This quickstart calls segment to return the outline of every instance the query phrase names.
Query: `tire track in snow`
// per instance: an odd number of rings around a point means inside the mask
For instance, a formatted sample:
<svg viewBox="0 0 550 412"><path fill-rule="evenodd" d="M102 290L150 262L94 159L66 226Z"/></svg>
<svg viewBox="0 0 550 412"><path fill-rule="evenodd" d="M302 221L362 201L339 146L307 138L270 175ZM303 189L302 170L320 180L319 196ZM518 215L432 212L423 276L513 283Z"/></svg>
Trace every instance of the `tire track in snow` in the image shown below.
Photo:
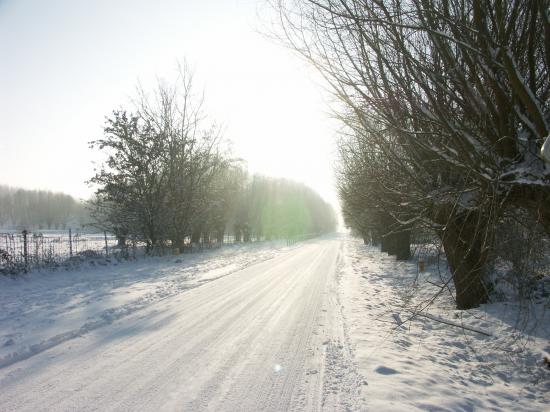
<svg viewBox="0 0 550 412"><path fill-rule="evenodd" d="M335 271L339 241L318 240L267 261L178 295L168 297L141 311L90 332L80 339L65 342L43 353L0 371L0 409L33 410L37 409L60 410L333 410L357 409L351 392L342 397L326 393L339 378L338 391L355 380L346 378L351 369L341 358L333 345L341 335L342 321L337 312ZM283 367L278 371L273 368L276 363Z"/></svg>

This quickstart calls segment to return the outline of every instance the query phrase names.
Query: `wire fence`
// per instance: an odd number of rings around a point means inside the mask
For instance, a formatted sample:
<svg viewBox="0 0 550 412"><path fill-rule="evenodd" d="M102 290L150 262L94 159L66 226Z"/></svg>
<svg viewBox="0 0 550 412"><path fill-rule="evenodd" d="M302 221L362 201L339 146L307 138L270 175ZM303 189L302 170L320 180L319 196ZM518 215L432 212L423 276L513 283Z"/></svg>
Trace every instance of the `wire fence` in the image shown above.
<svg viewBox="0 0 550 412"><path fill-rule="evenodd" d="M52 269L63 266L74 266L86 260L108 259L112 257L119 258L134 258L145 250L145 244L141 242L126 242L122 247L115 236L107 233L88 233L74 232L70 229L66 231L32 232L24 230L20 232L0 232L0 274L14 274L27 272L31 270L45 268ZM199 252L208 249L219 247L223 244L228 244L263 241L265 237L257 236L250 236L245 239L237 237L233 235L225 234L222 241L216 238L209 238L201 237L198 242L192 242L190 237L186 238L181 248L174 248L169 243L161 245L153 250L149 251L152 255L160 255Z"/></svg>
<svg viewBox="0 0 550 412"><path fill-rule="evenodd" d="M93 258L108 257L110 252L118 244L115 237L106 233L94 234L73 232L69 229L65 232L41 232L33 233L25 230L18 232L0 233L0 273L14 273L25 272L35 268L56 267L69 262L74 262L87 258Z"/></svg>
<svg viewBox="0 0 550 412"><path fill-rule="evenodd" d="M60 267L73 267L85 261L105 261L111 258L120 259L134 259L139 255L147 253L158 256L169 254L192 253L214 248L220 247L224 244L237 244L264 241L266 237L257 235L237 236L230 234L225 234L222 239L217 237L201 236L199 240L194 243L190 237L186 237L180 247L175 247L168 242L158 245L151 250L146 250L144 242L127 241L120 245L116 236L106 233L90 233L74 232L70 229L66 231L32 232L24 230L20 232L0 232L0 274L11 274L24 273L31 270L44 268L53 269ZM283 240L289 245L318 236L320 234L302 234L287 237Z"/></svg>

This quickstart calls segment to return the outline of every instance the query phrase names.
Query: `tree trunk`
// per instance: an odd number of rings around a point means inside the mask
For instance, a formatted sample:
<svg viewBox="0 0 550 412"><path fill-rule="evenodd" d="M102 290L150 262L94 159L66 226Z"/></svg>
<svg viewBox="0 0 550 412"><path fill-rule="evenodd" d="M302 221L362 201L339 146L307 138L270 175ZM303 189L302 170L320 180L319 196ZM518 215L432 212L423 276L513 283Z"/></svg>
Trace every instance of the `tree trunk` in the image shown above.
<svg viewBox="0 0 550 412"><path fill-rule="evenodd" d="M445 227L439 234L441 238L455 285L457 309L469 309L477 307L481 304L486 303L488 299L487 289L483 279L485 272L489 239L487 235L487 222L481 211L469 212L464 216L451 216L448 220Z"/></svg>
<svg viewBox="0 0 550 412"><path fill-rule="evenodd" d="M382 252L384 252L389 253L390 245L390 241L386 236L382 236L380 241L381 251Z"/></svg>
<svg viewBox="0 0 550 412"><path fill-rule="evenodd" d="M185 237L181 237L183 238L178 238L177 242L176 244L178 248L182 251L184 250L186 246L185 243Z"/></svg>
<svg viewBox="0 0 550 412"><path fill-rule="evenodd" d="M406 260L410 259L410 230L402 230L396 233L389 233L382 237L381 246L382 252L386 252L390 255L395 255L398 260Z"/></svg>
<svg viewBox="0 0 550 412"><path fill-rule="evenodd" d="M196 230L192 232L191 241L193 243L199 243L200 241L201 232L200 230Z"/></svg>
<svg viewBox="0 0 550 412"><path fill-rule="evenodd" d="M381 251L386 252L391 255L395 255L398 260L406 260L410 259L410 230L405 227L400 227L399 223L392 217L388 214L383 213L381 217L381 229L383 234L381 238Z"/></svg>
<svg viewBox="0 0 550 412"><path fill-rule="evenodd" d="M550 236L550 189L544 186L533 188L532 186L517 184L510 190L507 203L513 207L521 207L531 212L535 220L541 224L544 231Z"/></svg>
<svg viewBox="0 0 550 412"><path fill-rule="evenodd" d="M411 231L407 229L391 235L394 237L393 242L393 249L391 254L394 254L398 260L408 260L411 258L410 249L410 243Z"/></svg>
<svg viewBox="0 0 550 412"><path fill-rule="evenodd" d="M224 240L225 230L224 228L220 228L217 232L217 242L219 243L223 243Z"/></svg>
<svg viewBox="0 0 550 412"><path fill-rule="evenodd" d="M126 237L124 236L120 236L120 235L116 237L117 239L117 247L124 248L126 247Z"/></svg>
<svg viewBox="0 0 550 412"><path fill-rule="evenodd" d="M381 238L380 234L378 230L373 230L371 231L372 241L374 245L380 245L381 243Z"/></svg>

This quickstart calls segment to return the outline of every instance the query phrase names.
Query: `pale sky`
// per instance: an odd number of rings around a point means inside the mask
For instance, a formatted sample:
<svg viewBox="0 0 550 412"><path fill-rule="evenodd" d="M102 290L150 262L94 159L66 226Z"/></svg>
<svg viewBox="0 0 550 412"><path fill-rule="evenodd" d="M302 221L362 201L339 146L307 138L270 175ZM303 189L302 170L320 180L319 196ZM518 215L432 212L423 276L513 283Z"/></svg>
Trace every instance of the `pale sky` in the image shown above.
<svg viewBox="0 0 550 412"><path fill-rule="evenodd" d="M105 116L118 107L128 107L138 81L147 89L152 89L158 78L175 79L177 63L185 60L195 70L195 86L205 91L205 107L210 119L224 124L225 137L232 141L235 154L247 160L249 171L280 177L287 177L307 184L336 206L333 171L336 123L328 117L327 98L314 71L289 50L262 35L270 10L262 0L47 0L0 0L0 184L62 191L80 198L87 198L92 192L84 182L93 175L93 162L99 156L88 148L88 142L101 136Z"/></svg>

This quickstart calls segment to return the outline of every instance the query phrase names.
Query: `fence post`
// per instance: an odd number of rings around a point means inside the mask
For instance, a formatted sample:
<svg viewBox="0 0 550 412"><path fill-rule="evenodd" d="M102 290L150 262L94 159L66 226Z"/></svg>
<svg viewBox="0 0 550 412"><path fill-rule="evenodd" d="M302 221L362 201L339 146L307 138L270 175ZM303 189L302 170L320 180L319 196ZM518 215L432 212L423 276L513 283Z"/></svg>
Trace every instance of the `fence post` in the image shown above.
<svg viewBox="0 0 550 412"><path fill-rule="evenodd" d="M108 256L108 247L107 236L106 231L104 231L104 235L105 245L106 259Z"/></svg>
<svg viewBox="0 0 550 412"><path fill-rule="evenodd" d="M24 257L25 271L28 271L28 253L27 230L23 230L22 234L23 236L23 253Z"/></svg>
<svg viewBox="0 0 550 412"><path fill-rule="evenodd" d="M74 256L73 255L72 240L72 231L70 227L69 229L69 247L70 257Z"/></svg>

